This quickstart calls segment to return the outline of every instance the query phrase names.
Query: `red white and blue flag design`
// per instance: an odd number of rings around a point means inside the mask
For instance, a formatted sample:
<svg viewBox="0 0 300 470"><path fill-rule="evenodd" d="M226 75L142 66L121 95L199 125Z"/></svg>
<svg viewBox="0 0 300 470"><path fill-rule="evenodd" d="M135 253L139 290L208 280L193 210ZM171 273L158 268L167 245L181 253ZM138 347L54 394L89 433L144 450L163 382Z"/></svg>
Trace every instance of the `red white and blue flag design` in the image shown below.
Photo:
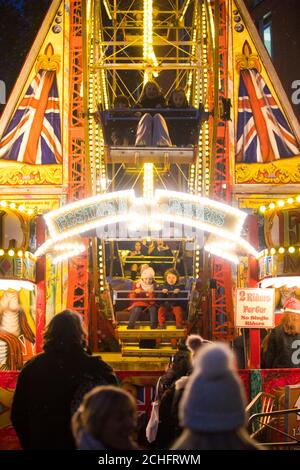
<svg viewBox="0 0 300 470"><path fill-rule="evenodd" d="M255 163L253 162L264 163L271 162L283 158L292 157L299 154L299 146L291 129L260 73L255 69L242 69L240 72L240 79L238 101L237 145L236 156L236 162Z"/></svg>
<svg viewBox="0 0 300 470"><path fill-rule="evenodd" d="M32 81L24 97L21 101L0 143L0 158L30 164L62 164L61 128L58 91L55 71L40 70Z"/></svg>
<svg viewBox="0 0 300 470"><path fill-rule="evenodd" d="M146 418L149 419L151 412L152 407L151 404L154 399L155 390L154 390L152 386L148 385L143 385L145 386L141 386L137 387L137 395L136 399L137 407L137 414L140 418L144 413Z"/></svg>

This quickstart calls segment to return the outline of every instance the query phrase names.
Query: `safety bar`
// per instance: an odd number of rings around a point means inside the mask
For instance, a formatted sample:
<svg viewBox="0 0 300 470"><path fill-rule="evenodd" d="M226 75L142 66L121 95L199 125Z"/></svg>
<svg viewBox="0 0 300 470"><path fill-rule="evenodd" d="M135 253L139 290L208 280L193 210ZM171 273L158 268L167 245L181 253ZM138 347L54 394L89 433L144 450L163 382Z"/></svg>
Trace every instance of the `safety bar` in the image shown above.
<svg viewBox="0 0 300 470"><path fill-rule="evenodd" d="M118 300L123 300L132 301L136 299L137 300L142 300L149 301L153 300L170 301L175 301L182 300L184 301L189 300L190 296L190 291L186 290L181 290L180 293L187 293L187 297L175 297L171 298L167 297L152 297L154 298L144 297L131 298L127 297L118 297L119 292L120 293L132 293L135 291L131 290L120 290L116 291L113 291L113 295L114 303ZM159 293L162 294L162 290L158 291L156 290L151 292L155 293Z"/></svg>
<svg viewBox="0 0 300 470"><path fill-rule="evenodd" d="M130 257L130 259L126 258L123 262L126 264L144 264L146 260L154 264L169 264L174 262L176 257L172 256L164 256L163 258L159 257L145 257L139 256L141 257Z"/></svg>
<svg viewBox="0 0 300 470"><path fill-rule="evenodd" d="M142 115L146 113L153 114L160 114L169 120L189 120L198 121L204 112L195 108L182 108L178 109L174 108L127 108L122 110L120 109L114 109L102 111L104 116L105 120L118 120L135 121L140 119Z"/></svg>

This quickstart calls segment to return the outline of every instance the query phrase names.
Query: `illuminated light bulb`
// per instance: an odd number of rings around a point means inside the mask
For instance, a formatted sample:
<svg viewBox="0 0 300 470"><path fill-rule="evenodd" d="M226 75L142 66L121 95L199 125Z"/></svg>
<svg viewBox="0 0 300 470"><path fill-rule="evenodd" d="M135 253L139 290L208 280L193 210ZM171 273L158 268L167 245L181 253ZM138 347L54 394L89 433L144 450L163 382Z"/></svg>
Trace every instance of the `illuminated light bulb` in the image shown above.
<svg viewBox="0 0 300 470"><path fill-rule="evenodd" d="M32 215L34 213L33 209L29 208L31 209L28 209L27 213L28 211L28 215Z"/></svg>
<svg viewBox="0 0 300 470"><path fill-rule="evenodd" d="M284 205L284 201L283 200L279 200L277 204L279 207L283 207Z"/></svg>
<svg viewBox="0 0 300 470"><path fill-rule="evenodd" d="M16 204L13 202L12 203L11 202L9 206L11 207L9 208L15 209L16 208Z"/></svg>
<svg viewBox="0 0 300 470"><path fill-rule="evenodd" d="M3 256L4 254L4 250L2 249L0 249L0 256Z"/></svg>
<svg viewBox="0 0 300 470"><path fill-rule="evenodd" d="M282 254L285 252L285 248L284 247L280 247L278 251L281 255Z"/></svg>
<svg viewBox="0 0 300 470"><path fill-rule="evenodd" d="M295 247L291 246L288 248L289 253L295 253Z"/></svg>
<svg viewBox="0 0 300 470"><path fill-rule="evenodd" d="M288 198L287 202L290 204L293 204L294 200L293 198Z"/></svg>
<svg viewBox="0 0 300 470"><path fill-rule="evenodd" d="M25 206L24 205L20 205L18 208L18 209L20 212L24 212L25 210Z"/></svg>
<svg viewBox="0 0 300 470"><path fill-rule="evenodd" d="M17 253L18 257L23 257L23 253L22 250L19 250Z"/></svg>
<svg viewBox="0 0 300 470"><path fill-rule="evenodd" d="M276 207L274 203L270 203L269 206L270 209L274 209Z"/></svg>
<svg viewBox="0 0 300 470"><path fill-rule="evenodd" d="M7 207L7 202L3 200L2 200L0 204L2 208L3 207Z"/></svg>
<svg viewBox="0 0 300 470"><path fill-rule="evenodd" d="M12 257L13 255L14 257L15 251L12 249L11 249L8 251L8 255Z"/></svg>
<svg viewBox="0 0 300 470"><path fill-rule="evenodd" d="M263 213L266 211L266 207L264 206L260 206L259 210L262 214Z"/></svg>
<svg viewBox="0 0 300 470"><path fill-rule="evenodd" d="M270 250L270 254L272 255L276 254L276 249L275 248L271 248Z"/></svg>

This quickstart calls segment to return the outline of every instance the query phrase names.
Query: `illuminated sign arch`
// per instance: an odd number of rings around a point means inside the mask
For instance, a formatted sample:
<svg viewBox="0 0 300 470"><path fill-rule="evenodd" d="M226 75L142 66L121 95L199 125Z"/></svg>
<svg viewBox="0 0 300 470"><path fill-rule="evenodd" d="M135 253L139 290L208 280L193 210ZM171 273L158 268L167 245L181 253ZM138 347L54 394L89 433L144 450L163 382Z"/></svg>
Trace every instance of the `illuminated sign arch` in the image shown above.
<svg viewBox="0 0 300 470"><path fill-rule="evenodd" d="M205 248L209 252L228 259L234 262L238 262L237 253L245 255L250 254L257 257L257 251L245 240L240 235L247 213L220 202L197 196L174 191L162 190L156 190L153 200L142 198L136 198L133 190L126 190L91 197L84 200L71 203L44 215L51 236L36 252L37 257L53 251L60 253L57 257L59 261L84 251L85 247L78 236L98 227L102 227L113 224L122 223L134 225L166 222L177 223L210 233Z"/></svg>

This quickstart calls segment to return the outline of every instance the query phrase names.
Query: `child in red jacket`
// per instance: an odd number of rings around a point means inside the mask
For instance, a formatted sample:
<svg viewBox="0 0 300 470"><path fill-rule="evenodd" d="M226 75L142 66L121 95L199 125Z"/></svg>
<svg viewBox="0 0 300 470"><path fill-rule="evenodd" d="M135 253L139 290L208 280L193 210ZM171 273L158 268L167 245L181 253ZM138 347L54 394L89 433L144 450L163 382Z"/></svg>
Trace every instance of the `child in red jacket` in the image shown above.
<svg viewBox="0 0 300 470"><path fill-rule="evenodd" d="M155 293L154 295L155 284L154 280L155 276L155 273L152 267L145 266L145 267L141 269L141 278L138 282L133 285L132 291L129 295L129 298L135 299L129 308L131 312L127 329L134 329L136 321L142 312L147 309L150 314L151 329L157 328L157 308L155 302Z"/></svg>

